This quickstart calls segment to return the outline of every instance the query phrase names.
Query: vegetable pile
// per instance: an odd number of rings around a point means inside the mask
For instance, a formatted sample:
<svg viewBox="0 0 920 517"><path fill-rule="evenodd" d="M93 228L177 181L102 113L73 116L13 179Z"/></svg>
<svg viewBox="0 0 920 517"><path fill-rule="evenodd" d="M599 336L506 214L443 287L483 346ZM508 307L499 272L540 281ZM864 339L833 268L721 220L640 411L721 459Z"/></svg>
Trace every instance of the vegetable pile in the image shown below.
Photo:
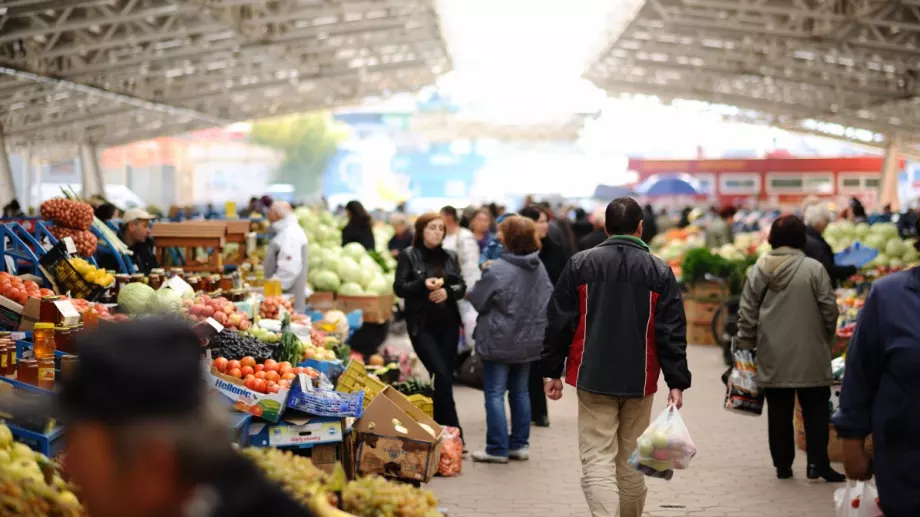
<svg viewBox="0 0 920 517"><path fill-rule="evenodd" d="M260 305L260 317L267 319L278 319L281 307L289 314L295 313L291 302L282 296L272 296L264 299Z"/></svg>
<svg viewBox="0 0 920 517"><path fill-rule="evenodd" d="M43 218L53 221L55 225L49 230L59 240L70 237L73 241L80 255L89 257L96 253L97 238L89 229L93 225L94 215L92 207L88 204L63 198L56 198L43 202L39 210Z"/></svg>
<svg viewBox="0 0 920 517"><path fill-rule="evenodd" d="M224 297L220 297L212 298L207 295L201 295L192 300L186 300L184 304L188 310L189 318L194 321L204 321L210 317L225 327L241 330L248 330L251 325L247 314L238 311L237 306Z"/></svg>
<svg viewBox="0 0 920 517"><path fill-rule="evenodd" d="M55 293L48 289L41 288L33 281L24 281L20 278L12 275L6 272L0 272L0 295L1 295L21 305L25 304L27 300L31 297L39 299L44 296L51 296Z"/></svg>
<svg viewBox="0 0 920 517"><path fill-rule="evenodd" d="M887 267L898 268L917 262L920 258L920 254L914 247L914 239L900 239L897 227L894 223L878 223L870 225L866 223L854 224L848 221L836 221L831 223L825 228L823 236L835 253L842 251L857 242L866 247L875 249L879 251L879 255L866 265L867 270L878 267Z"/></svg>

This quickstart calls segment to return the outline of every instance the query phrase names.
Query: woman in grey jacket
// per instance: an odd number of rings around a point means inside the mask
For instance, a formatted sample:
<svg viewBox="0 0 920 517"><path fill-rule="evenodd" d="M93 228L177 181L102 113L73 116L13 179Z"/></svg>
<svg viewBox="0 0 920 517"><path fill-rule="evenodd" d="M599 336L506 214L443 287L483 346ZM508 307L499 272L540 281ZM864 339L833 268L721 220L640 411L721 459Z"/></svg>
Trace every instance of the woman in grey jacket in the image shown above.
<svg viewBox="0 0 920 517"><path fill-rule="evenodd" d="M821 263L804 255L807 239L805 223L795 215L779 217L772 225L769 238L772 251L761 257L751 269L741 297L736 345L742 349L757 349L757 381L764 389L768 410L768 432L770 449L778 479L791 479L795 451L793 417L795 399L799 400L803 413L808 462L807 477L811 480L822 478L829 482L845 481L844 476L831 469L828 457L830 387L833 383L830 349L838 316L836 298L829 275Z"/></svg>
<svg viewBox="0 0 920 517"><path fill-rule="evenodd" d="M529 458L530 407L528 380L531 363L540 358L546 322L546 307L553 289L546 271L539 257L540 244L533 221L519 216L511 216L501 222L498 229L505 252L484 271L482 277L470 293L470 300L479 315L475 332L475 350L483 359L484 390L487 421L486 449L472 453L473 461L497 463L507 463L509 458L523 461ZM504 399L508 391L511 414L511 432L509 437L507 425Z"/></svg>

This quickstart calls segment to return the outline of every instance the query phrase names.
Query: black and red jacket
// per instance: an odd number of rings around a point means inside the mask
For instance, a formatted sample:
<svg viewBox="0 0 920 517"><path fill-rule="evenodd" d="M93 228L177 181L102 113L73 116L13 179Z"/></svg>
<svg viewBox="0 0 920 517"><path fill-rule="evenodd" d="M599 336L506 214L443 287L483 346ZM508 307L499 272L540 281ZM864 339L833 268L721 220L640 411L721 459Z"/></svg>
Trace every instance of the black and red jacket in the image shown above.
<svg viewBox="0 0 920 517"><path fill-rule="evenodd" d="M544 377L558 379L564 375L568 384L593 393L617 397L638 398L655 394L662 370L669 388L684 390L691 386L691 378L686 357L686 322L679 286L669 266L649 253L647 246L640 239L630 236L614 236L595 247L577 254L569 260L555 288L548 306L548 321L541 364Z"/></svg>

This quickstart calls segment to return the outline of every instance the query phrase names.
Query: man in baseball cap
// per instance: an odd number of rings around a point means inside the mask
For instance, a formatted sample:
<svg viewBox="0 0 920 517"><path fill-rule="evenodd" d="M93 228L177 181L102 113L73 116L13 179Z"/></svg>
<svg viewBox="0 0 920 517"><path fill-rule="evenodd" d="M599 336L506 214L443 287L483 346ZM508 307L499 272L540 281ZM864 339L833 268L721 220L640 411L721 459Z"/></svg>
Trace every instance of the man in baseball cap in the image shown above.
<svg viewBox="0 0 920 517"><path fill-rule="evenodd" d="M9 408L9 412L57 418L65 424L67 470L93 517L253 516L309 516L310 512L287 497L280 488L264 479L255 466L231 448L228 410L207 389L201 373L200 340L187 324L168 320L145 320L114 325L80 336L75 346L80 360L76 369L58 382L56 398L32 405Z"/></svg>
<svg viewBox="0 0 920 517"><path fill-rule="evenodd" d="M140 208L131 208L125 212L122 218L123 225L119 235L121 239L133 253L132 257L138 273L149 274L152 269L159 267L156 257L154 240L150 235L150 225L154 217L146 211ZM119 265L112 254L103 254L100 261L100 267L111 270L117 270Z"/></svg>

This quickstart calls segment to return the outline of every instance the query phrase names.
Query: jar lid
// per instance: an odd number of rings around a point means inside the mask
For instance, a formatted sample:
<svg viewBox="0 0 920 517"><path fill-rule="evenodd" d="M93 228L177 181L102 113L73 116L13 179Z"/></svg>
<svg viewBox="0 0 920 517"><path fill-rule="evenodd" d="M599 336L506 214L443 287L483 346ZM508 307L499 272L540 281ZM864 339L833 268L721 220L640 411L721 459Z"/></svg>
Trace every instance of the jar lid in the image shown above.
<svg viewBox="0 0 920 517"><path fill-rule="evenodd" d="M39 322L35 323L33 329L40 330L49 329L53 329L54 327L54 323Z"/></svg>
<svg viewBox="0 0 920 517"><path fill-rule="evenodd" d="M70 327L61 325L62 326L58 326L54 327L54 330L57 332L69 331L70 329Z"/></svg>

